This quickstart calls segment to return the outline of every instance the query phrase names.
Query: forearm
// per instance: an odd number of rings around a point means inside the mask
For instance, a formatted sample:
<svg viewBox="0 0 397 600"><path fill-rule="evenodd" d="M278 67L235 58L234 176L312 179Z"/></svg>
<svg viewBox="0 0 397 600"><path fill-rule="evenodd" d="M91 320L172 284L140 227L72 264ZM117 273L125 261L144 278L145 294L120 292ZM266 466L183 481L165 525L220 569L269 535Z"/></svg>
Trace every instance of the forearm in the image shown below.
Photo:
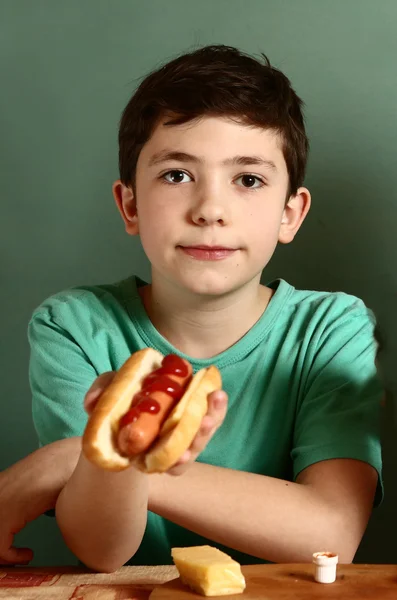
<svg viewBox="0 0 397 600"><path fill-rule="evenodd" d="M4 482L1 492L15 498L16 500L25 498L27 489L29 492L29 499L32 515L27 515L27 518L35 518L46 511L55 507L57 497L74 470L80 453L81 438L75 437L58 441L40 448L17 462L2 473Z"/></svg>
<svg viewBox="0 0 397 600"><path fill-rule="evenodd" d="M113 571L122 566L138 549L145 530L147 515L148 487L147 476L134 468L119 472L108 472L93 465L81 454L75 470L59 496L56 506L57 521L66 543L75 555L88 566L98 571Z"/></svg>
<svg viewBox="0 0 397 600"><path fill-rule="evenodd" d="M196 463L181 477L151 476L149 509L179 525L217 542L254 556L275 562L307 562L315 551L330 550L338 553L341 562L352 562L357 544L357 537L349 534L349 527L339 510L309 486L264 476Z"/></svg>

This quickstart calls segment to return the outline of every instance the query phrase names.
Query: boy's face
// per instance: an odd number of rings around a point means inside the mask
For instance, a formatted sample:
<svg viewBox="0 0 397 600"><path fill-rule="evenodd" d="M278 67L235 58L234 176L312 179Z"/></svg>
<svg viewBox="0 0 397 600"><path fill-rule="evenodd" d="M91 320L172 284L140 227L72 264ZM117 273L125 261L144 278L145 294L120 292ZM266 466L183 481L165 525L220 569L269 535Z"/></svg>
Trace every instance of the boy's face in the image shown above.
<svg viewBox="0 0 397 600"><path fill-rule="evenodd" d="M161 121L141 151L136 168L135 199L131 189L117 182L114 187L115 197L129 234L140 234L143 247L152 265L152 277L195 294L216 296L229 293L242 288L255 280L259 282L261 272L270 259L278 242L287 243L292 240L307 213L310 203L310 193L303 187L285 204L289 181L279 136L271 131L249 126L221 117L205 117L180 125L166 126Z"/></svg>

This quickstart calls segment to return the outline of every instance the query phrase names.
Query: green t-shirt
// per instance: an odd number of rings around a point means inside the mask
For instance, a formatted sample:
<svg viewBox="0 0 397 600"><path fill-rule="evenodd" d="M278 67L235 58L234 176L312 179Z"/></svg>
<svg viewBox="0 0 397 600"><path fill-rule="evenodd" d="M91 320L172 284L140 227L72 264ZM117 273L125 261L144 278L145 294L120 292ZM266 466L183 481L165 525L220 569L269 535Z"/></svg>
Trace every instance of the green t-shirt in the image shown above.
<svg viewBox="0 0 397 600"><path fill-rule="evenodd" d="M303 469L319 461L336 458L352 458L367 462L377 469L381 482L380 413L381 388L375 369L374 317L361 300L346 294L296 290L282 279L269 284L275 292L265 312L247 334L229 349L210 359L189 359L195 371L214 363L221 371L223 386L229 397L229 407L225 421L199 458L201 462L293 481ZM29 325L29 339L31 347L30 380L33 397L33 419L41 445L83 433L87 419L83 406L84 395L96 377L105 371L117 370L134 351L150 346L165 354L180 353L154 328L145 311L138 292L141 281L133 276L116 284L74 288L50 297L34 313ZM170 547L210 543L205 539L150 512L142 545L129 564L167 564L171 562ZM260 560L226 548L227 552L244 564ZM377 502L383 492L379 483Z"/></svg>

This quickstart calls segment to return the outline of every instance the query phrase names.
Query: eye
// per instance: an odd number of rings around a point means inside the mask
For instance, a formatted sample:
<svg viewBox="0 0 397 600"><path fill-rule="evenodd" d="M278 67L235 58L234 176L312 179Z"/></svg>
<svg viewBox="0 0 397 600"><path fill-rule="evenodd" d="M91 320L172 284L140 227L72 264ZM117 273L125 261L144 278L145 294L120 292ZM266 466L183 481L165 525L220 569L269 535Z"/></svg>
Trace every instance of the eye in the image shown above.
<svg viewBox="0 0 397 600"><path fill-rule="evenodd" d="M251 174L245 174L240 176L234 181L239 182L241 182L237 184L240 185L246 188L249 188L254 189L259 188L265 185L263 180L256 176Z"/></svg>
<svg viewBox="0 0 397 600"><path fill-rule="evenodd" d="M161 176L164 180L171 184L174 184L187 183L193 180L192 179L186 172L179 170L174 169L174 170L169 171Z"/></svg>

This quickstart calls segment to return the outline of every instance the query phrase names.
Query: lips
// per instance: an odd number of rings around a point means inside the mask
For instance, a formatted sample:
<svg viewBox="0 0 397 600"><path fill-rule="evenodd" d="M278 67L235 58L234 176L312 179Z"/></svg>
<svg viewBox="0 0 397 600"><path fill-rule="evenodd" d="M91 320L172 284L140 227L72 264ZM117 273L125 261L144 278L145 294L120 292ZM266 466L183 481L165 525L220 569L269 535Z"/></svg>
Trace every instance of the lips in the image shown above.
<svg viewBox="0 0 397 600"><path fill-rule="evenodd" d="M218 246L195 245L193 246L178 246L179 249L185 254L197 260L207 261L211 261L222 260L227 258L233 255L238 249L228 247Z"/></svg>

